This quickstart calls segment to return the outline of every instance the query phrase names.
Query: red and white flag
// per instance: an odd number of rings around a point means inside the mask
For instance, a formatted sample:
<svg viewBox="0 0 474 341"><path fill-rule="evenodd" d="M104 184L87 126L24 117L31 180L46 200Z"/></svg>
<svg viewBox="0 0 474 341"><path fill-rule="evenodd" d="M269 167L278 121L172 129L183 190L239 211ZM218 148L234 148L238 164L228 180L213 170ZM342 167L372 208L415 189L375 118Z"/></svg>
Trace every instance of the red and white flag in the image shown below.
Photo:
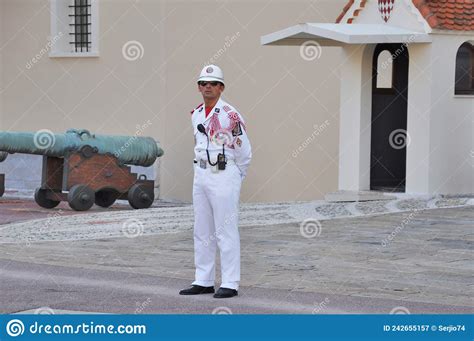
<svg viewBox="0 0 474 341"><path fill-rule="evenodd" d="M378 0L378 7L382 17L385 22L388 22L389 19L394 5L395 0Z"/></svg>

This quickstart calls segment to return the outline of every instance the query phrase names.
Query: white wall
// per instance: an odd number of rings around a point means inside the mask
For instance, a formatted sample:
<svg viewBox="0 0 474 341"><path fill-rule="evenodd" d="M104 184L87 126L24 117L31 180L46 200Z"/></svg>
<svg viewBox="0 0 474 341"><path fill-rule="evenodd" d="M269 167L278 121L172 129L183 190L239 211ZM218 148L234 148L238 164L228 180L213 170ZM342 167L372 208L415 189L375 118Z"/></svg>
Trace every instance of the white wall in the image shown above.
<svg viewBox="0 0 474 341"><path fill-rule="evenodd" d="M429 177L430 155L429 151L431 135L430 127L431 95L431 90L432 74L433 70L437 68L436 61L436 54L433 53L433 48L431 44L412 44L408 46L409 58L408 98L407 117L407 135L408 133L406 176L406 193L415 194L424 194L429 193Z"/></svg>
<svg viewBox="0 0 474 341"><path fill-rule="evenodd" d="M455 62L457 50L461 44L474 37L470 35L450 35L433 35L432 52L435 59L430 86L432 92L430 118L431 123L430 128L430 178L429 189L431 193L453 194L458 193L474 193L474 178L473 159L472 155L474 134L473 124L474 118L474 96L454 96Z"/></svg>
<svg viewBox="0 0 474 341"><path fill-rule="evenodd" d="M370 155L371 121L371 106L372 84L371 80L372 70L372 59L375 45L348 45L343 48L343 67L341 73L340 132L339 171L339 190L370 190Z"/></svg>
<svg viewBox="0 0 474 341"><path fill-rule="evenodd" d="M0 53L4 72L1 79L8 87L0 96L6 114L2 122L3 129L15 131L46 129L61 133L70 128L85 128L100 134L134 135L137 125L152 122L142 133L160 140L165 151L161 166L161 193L164 198L190 201L192 190L192 158L193 142L189 111L202 101L196 87L196 78L203 65L226 44L226 39L239 32L239 37L216 61L224 70L227 81L225 98L240 110L245 117L254 149L254 158L242 190L242 201L314 200L337 189L339 122L339 74L340 50L335 48L324 49L320 58L309 62L302 58L298 47L265 47L260 45L260 36L300 22L333 22L347 1L305 0L254 1L238 0L227 1L123 0L99 0L100 14L100 56L96 58L51 58L46 54L28 70L25 65L46 45L50 31L49 0L1 0L1 20L4 36L0 42L6 46ZM123 44L133 40L139 41L144 49L143 57L135 61L127 61L122 54ZM316 137L295 158L291 155L311 136ZM327 119L330 125L316 136L314 127L323 124Z"/></svg>

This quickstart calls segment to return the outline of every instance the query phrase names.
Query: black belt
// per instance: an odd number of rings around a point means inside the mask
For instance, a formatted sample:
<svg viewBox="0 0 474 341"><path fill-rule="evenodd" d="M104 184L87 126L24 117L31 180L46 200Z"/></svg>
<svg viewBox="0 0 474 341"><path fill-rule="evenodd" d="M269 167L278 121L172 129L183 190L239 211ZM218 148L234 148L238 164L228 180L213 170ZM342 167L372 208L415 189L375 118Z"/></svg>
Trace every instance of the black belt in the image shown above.
<svg viewBox="0 0 474 341"><path fill-rule="evenodd" d="M199 167L205 169L209 167L214 168L217 166L211 166L208 162L208 161L203 160L199 160L203 162L201 163L197 160L194 159L193 162L195 164L199 164ZM227 160L227 164L235 164L235 161L233 160Z"/></svg>

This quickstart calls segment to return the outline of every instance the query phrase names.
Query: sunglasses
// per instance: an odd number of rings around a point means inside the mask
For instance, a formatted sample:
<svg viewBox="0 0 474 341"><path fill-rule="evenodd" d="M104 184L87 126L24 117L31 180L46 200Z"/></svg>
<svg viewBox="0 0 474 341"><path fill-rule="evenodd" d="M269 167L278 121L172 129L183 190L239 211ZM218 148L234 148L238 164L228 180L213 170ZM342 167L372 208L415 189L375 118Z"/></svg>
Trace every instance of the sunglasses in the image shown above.
<svg viewBox="0 0 474 341"><path fill-rule="evenodd" d="M219 84L221 83L216 81L209 82L205 81L202 81L198 82L199 85L203 87L207 86L209 84L214 87L218 85Z"/></svg>

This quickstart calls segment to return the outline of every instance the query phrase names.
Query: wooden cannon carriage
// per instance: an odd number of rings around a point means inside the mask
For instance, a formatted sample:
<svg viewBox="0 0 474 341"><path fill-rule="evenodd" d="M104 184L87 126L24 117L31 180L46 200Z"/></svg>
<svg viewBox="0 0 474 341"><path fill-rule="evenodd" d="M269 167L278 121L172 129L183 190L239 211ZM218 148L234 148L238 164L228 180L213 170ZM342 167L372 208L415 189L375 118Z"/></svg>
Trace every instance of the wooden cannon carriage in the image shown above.
<svg viewBox="0 0 474 341"><path fill-rule="evenodd" d="M111 154L100 155L89 146L85 146L78 152L74 152L63 158L43 156L42 186L35 191L35 200L39 206L46 208L54 208L62 201L67 201L72 209L79 211L89 210L95 204L102 207L109 207L118 199L126 199L134 209L150 208L154 200L154 181L146 179L144 175L137 178L137 174L131 172L131 167L124 165L120 165L116 157Z"/></svg>

